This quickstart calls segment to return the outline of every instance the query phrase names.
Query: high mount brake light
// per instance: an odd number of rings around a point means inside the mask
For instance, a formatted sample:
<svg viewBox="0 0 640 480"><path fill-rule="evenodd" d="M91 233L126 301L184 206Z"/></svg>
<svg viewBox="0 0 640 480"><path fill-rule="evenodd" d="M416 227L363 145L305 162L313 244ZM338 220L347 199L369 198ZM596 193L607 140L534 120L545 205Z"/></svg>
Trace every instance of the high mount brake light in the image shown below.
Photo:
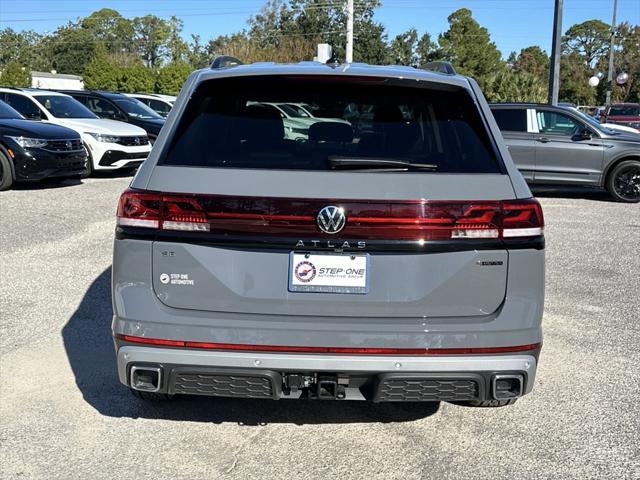
<svg viewBox="0 0 640 480"><path fill-rule="evenodd" d="M457 239L491 239L537 237L543 234L544 221L540 204L534 199L495 201L425 201L327 200L287 198L238 197L151 192L129 189L122 194L117 211L118 225L124 227L138 227L174 231L207 232L231 235L247 235L256 234L273 236L310 237L323 236L316 224L317 213L325 206L335 204L344 208L347 218L345 229L331 238L346 238L423 241Z"/></svg>

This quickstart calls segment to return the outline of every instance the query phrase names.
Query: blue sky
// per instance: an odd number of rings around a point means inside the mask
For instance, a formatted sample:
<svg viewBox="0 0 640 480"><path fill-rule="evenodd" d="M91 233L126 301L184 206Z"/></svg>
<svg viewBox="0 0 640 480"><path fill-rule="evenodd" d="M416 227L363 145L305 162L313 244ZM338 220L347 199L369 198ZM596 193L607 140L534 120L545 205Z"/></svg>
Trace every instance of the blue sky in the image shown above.
<svg viewBox="0 0 640 480"><path fill-rule="evenodd" d="M16 30L31 29L41 32L53 31L59 26L104 7L116 9L127 17L139 16L150 13L163 17L168 17L175 14L184 20L184 35L187 39L191 33L199 33L204 41L221 34L231 33L244 28L248 17L259 10L266 0L0 0L0 29L9 26ZM434 36L447 29L447 16L456 9L466 7L472 10L475 18L484 26L488 28L492 38L505 57L513 50L517 51L529 45L539 45L546 50L550 50L554 0L382 0L382 6L376 12L376 20L384 24L390 36L414 27L421 33L427 31ZM611 19L613 0L564 0L563 30L574 24L594 18L610 23ZM618 21L627 21L640 25L640 0L618 0Z"/></svg>

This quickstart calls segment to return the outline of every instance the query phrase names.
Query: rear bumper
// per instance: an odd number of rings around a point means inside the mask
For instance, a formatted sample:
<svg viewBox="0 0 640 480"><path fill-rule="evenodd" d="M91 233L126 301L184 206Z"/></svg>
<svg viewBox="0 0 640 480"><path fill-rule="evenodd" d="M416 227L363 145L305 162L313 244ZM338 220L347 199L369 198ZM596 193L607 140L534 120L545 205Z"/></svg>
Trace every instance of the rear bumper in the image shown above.
<svg viewBox="0 0 640 480"><path fill-rule="evenodd" d="M284 379L290 372L319 376L325 374L340 376L346 383L346 399L382 401L409 400L447 401L464 400L493 400L492 382L496 375L518 375L522 377L522 396L533 389L537 365L537 352L514 355L481 355L433 357L408 356L344 355L211 351L124 345L117 350L117 361L119 380L130 387L131 367L148 367L160 369L162 373L158 391L162 393L188 393L204 395L256 398L297 398L300 394L294 395L286 389ZM398 394L393 391L399 385L403 393ZM410 395L401 387L409 384ZM253 385L251 389L242 388L246 383ZM416 396L416 387L420 393Z"/></svg>

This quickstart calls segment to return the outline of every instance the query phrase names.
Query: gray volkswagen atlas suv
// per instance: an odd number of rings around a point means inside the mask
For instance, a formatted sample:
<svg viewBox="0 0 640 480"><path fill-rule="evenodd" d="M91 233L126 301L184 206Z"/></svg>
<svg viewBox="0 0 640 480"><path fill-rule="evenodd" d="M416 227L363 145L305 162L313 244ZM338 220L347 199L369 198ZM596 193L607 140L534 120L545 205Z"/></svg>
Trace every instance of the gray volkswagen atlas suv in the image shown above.
<svg viewBox="0 0 640 480"><path fill-rule="evenodd" d="M248 398L393 401L452 401L478 406L508 405L533 388L542 340L541 324L544 294L544 244L542 211L510 157L489 108L475 80L461 76L401 67L313 63L237 65L232 66L195 71L187 80L148 159L119 200L113 263L113 330L120 381L142 399L161 399L183 394ZM278 104L302 105L315 120L290 139Z"/></svg>

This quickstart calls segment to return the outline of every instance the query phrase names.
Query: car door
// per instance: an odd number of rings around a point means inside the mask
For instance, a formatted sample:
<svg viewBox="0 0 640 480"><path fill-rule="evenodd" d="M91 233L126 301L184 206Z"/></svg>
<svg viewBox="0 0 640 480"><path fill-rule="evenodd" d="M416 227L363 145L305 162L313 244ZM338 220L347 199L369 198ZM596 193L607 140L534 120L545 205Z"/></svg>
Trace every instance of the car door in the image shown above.
<svg viewBox="0 0 640 480"><path fill-rule="evenodd" d="M512 107L514 108L496 108L492 109L494 117L500 129L516 167L520 170L526 180L530 182L534 180L535 164L535 146L534 133L530 131L530 111L526 108Z"/></svg>
<svg viewBox="0 0 640 480"><path fill-rule="evenodd" d="M539 133L535 137L536 149L536 171L534 177L536 183L598 184L601 176L604 153L604 144L595 131L576 117L566 112L561 112L553 109L537 108L535 117Z"/></svg>

